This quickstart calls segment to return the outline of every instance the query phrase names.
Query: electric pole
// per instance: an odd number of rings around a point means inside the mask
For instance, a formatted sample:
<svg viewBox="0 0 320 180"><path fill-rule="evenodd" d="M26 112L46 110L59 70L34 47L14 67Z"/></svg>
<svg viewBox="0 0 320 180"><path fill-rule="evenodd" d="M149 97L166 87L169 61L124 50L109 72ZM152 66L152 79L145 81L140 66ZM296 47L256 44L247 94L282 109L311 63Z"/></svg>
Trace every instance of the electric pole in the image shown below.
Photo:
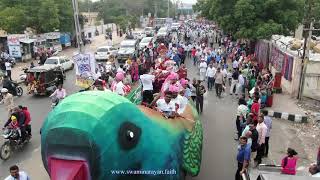
<svg viewBox="0 0 320 180"><path fill-rule="evenodd" d="M78 4L78 0L72 0L73 9L74 13L74 19L76 35L77 44L79 49L80 53L83 53L83 50L82 45L83 45L81 33L81 29L79 21L79 13Z"/></svg>
<svg viewBox="0 0 320 180"><path fill-rule="evenodd" d="M155 1L155 9L154 18L157 18L157 14L158 8L157 1Z"/></svg>
<svg viewBox="0 0 320 180"><path fill-rule="evenodd" d="M170 18L170 0L168 0L168 10L167 14L168 12L167 17Z"/></svg>

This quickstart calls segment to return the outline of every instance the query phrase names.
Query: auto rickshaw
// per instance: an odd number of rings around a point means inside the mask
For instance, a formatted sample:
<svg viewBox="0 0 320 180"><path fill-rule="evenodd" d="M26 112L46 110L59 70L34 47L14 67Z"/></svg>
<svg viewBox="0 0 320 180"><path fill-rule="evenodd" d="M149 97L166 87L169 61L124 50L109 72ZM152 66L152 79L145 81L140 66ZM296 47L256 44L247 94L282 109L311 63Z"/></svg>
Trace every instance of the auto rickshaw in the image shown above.
<svg viewBox="0 0 320 180"><path fill-rule="evenodd" d="M58 67L52 67L38 66L33 68L32 68L27 71L27 73L28 93L34 95L48 95L54 92L55 89L58 84L63 84L63 80L65 76L64 72Z"/></svg>

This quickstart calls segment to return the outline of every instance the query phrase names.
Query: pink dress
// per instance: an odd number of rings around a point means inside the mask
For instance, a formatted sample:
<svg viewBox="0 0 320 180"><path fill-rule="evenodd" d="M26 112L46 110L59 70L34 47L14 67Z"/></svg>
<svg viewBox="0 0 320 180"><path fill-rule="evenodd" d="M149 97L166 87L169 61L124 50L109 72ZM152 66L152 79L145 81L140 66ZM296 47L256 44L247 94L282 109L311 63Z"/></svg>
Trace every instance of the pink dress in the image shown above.
<svg viewBox="0 0 320 180"><path fill-rule="evenodd" d="M293 158L287 157L286 157L282 159L281 167L282 166L281 172L284 174L295 175L296 173L296 167L298 158L296 157L291 157ZM285 166L285 161L287 161L286 165Z"/></svg>
<svg viewBox="0 0 320 180"><path fill-rule="evenodd" d="M131 76L133 81L138 81L139 79L139 70L137 62L133 62L131 66Z"/></svg>

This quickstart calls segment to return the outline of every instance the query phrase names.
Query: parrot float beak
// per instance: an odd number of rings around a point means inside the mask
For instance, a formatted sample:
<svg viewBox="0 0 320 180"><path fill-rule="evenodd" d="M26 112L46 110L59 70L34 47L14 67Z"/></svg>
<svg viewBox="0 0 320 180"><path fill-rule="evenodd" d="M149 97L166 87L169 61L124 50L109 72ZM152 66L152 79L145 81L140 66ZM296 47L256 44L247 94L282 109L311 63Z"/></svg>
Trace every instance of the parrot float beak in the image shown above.
<svg viewBox="0 0 320 180"><path fill-rule="evenodd" d="M88 168L86 161L78 160L69 160L54 158L50 158L49 160L50 174L51 180L90 180L89 175L90 174Z"/></svg>

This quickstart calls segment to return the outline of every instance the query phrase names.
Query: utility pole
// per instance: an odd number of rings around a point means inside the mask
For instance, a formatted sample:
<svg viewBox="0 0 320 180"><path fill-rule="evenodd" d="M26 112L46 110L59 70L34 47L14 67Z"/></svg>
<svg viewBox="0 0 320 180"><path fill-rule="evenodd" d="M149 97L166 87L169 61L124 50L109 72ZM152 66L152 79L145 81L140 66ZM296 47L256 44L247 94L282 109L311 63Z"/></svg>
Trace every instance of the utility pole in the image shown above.
<svg viewBox="0 0 320 180"><path fill-rule="evenodd" d="M303 60L302 65L302 69L300 83L299 90L299 94L298 96L299 100L302 100L304 89L305 82L305 78L307 67L309 61L310 53L310 49L311 41L312 31L314 30L313 25L314 27L314 23L315 22L311 21L310 26L308 30L308 36L305 37L304 46L304 48L302 60Z"/></svg>
<svg viewBox="0 0 320 180"><path fill-rule="evenodd" d="M72 0L73 9L74 13L74 19L76 35L77 44L79 49L80 53L83 53L83 50L82 45L83 45L81 33L81 29L79 21L79 13L78 4L78 0Z"/></svg>
<svg viewBox="0 0 320 180"><path fill-rule="evenodd" d="M305 80L305 75L307 68L307 64L309 60L310 47L310 43L312 34L313 26L313 20L311 16L313 1L314 0L306 0L305 3L304 14L305 12L304 20L305 20L303 33L304 35L304 43L302 59L301 69L299 85L298 99L301 100L302 100L304 88ZM306 24L308 26L310 23L310 28L309 26L308 30L308 34L306 34L306 30L307 28L305 28Z"/></svg>
<svg viewBox="0 0 320 180"><path fill-rule="evenodd" d="M167 17L170 18L170 0L168 0L168 8L167 12L168 10L167 14L168 12Z"/></svg>
<svg viewBox="0 0 320 180"><path fill-rule="evenodd" d="M158 8L157 1L155 1L155 9L154 18L157 18L157 14Z"/></svg>

